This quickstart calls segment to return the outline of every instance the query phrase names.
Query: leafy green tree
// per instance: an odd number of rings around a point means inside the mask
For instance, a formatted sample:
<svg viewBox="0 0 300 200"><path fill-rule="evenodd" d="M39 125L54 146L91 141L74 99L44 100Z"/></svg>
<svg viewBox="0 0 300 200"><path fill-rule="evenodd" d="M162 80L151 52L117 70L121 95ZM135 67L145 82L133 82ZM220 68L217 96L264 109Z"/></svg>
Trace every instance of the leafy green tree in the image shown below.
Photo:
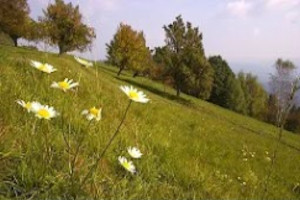
<svg viewBox="0 0 300 200"><path fill-rule="evenodd" d="M227 97L227 103L226 107L232 110L240 113L245 114L247 113L247 106L244 92L241 86L241 84L239 80L235 78L234 79L230 79L228 82L228 91L230 91L230 92Z"/></svg>
<svg viewBox="0 0 300 200"><path fill-rule="evenodd" d="M223 60L221 56L213 56L209 58L209 61L214 70L214 77L213 86L211 94L209 101L213 103L221 106L235 111L244 114L246 111L246 105L244 91L242 90L240 81L236 79L235 75L225 60Z"/></svg>
<svg viewBox="0 0 300 200"><path fill-rule="evenodd" d="M163 57L162 61L166 68L166 74L171 77L172 77L177 94L178 97L181 91L188 93L206 100L209 97L212 86L213 76L213 70L208 62L205 57L204 50L202 44L202 35L197 27L193 27L189 21L185 24L181 16L177 16L175 21L168 25L163 27L165 31L166 37L166 46L161 49L163 49L162 53Z"/></svg>
<svg viewBox="0 0 300 200"><path fill-rule="evenodd" d="M209 101L213 103L221 106L227 108L229 107L229 97L232 92L230 89L232 83L233 85L234 83L233 79L235 79L235 74L234 74L225 60L223 60L221 56L214 56L209 58L209 61L214 70L214 79L213 86L211 94Z"/></svg>
<svg viewBox="0 0 300 200"><path fill-rule="evenodd" d="M0 30L11 38L14 43L15 46L18 46L18 39L22 37L26 38L27 35L29 30L27 25L31 22L30 21L29 12L30 12L28 4L27 5L27 0L0 0Z"/></svg>
<svg viewBox="0 0 300 200"><path fill-rule="evenodd" d="M252 75L251 73L243 74L245 73L241 72L238 74L238 78L241 83L242 89L243 89L247 107L247 111L246 114L259 119L263 119L264 118L265 108L266 110L268 96L262 85L257 81L257 77Z"/></svg>
<svg viewBox="0 0 300 200"><path fill-rule="evenodd" d="M55 3L48 6L46 10L43 10L44 16L39 19L44 24L45 32L45 37L49 38L52 45L58 45L59 51L59 55L70 51L76 50L83 51L87 49L92 42L95 37L94 29L88 26L82 22L82 16L79 11L79 6L74 7L71 2L67 4L62 0L55 0Z"/></svg>
<svg viewBox="0 0 300 200"><path fill-rule="evenodd" d="M131 26L121 23L117 31L112 40L109 44L106 44L107 48L108 57L107 58L110 63L119 67L118 77L123 70L127 68L133 70L135 76L145 70L146 66L145 63L149 61L150 55L150 50L146 47L146 43L143 32L134 31Z"/></svg>

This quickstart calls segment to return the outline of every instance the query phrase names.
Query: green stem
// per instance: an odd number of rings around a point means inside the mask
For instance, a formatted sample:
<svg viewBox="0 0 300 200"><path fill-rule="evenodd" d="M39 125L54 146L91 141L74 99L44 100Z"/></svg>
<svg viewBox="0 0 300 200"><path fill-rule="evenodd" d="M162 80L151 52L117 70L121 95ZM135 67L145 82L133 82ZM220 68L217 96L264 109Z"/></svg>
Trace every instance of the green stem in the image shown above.
<svg viewBox="0 0 300 200"><path fill-rule="evenodd" d="M130 100L128 105L126 109L122 119L114 134L112 136L103 150L97 159L95 163L91 168L83 180L81 184L81 186L83 186L91 175L92 175L97 168L99 163L105 154L112 143L114 139L115 139L119 132L121 127L124 122L127 115L129 109L132 102L131 100Z"/></svg>

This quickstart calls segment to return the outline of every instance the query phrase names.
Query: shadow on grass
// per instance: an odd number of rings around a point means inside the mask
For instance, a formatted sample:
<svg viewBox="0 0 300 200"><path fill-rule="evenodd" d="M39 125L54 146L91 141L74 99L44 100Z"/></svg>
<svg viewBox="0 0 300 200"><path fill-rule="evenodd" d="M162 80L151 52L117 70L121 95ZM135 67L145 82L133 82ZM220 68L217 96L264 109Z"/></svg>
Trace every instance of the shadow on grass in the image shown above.
<svg viewBox="0 0 300 200"><path fill-rule="evenodd" d="M156 88L146 85L144 85L135 81L119 77L116 77L116 79L126 82L130 84L141 88L149 91L160 96L176 102L186 106L192 107L193 105L193 103L189 100L185 99L182 97L178 97L174 95L167 93Z"/></svg>

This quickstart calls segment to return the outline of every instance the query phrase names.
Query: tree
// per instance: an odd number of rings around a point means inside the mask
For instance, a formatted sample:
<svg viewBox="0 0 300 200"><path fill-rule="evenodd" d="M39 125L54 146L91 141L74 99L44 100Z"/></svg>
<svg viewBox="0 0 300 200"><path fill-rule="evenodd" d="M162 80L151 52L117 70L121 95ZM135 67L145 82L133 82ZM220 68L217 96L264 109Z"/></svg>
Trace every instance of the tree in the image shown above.
<svg viewBox="0 0 300 200"><path fill-rule="evenodd" d="M29 7L27 3L27 0L0 0L0 30L9 36L13 41L15 46L18 46L18 39L22 37L26 37L28 32L28 28L27 26L29 22L30 24L29 10L30 12Z"/></svg>
<svg viewBox="0 0 300 200"><path fill-rule="evenodd" d="M231 69L226 61L220 56L213 56L209 58L209 61L214 70L214 77L213 86L209 100L211 102L234 111L245 114L247 109L246 106L244 91L242 90L240 81L236 79L235 75Z"/></svg>
<svg viewBox="0 0 300 200"><path fill-rule="evenodd" d="M230 79L228 82L228 91L230 91L230 92L227 97L227 103L226 107L230 109L231 110L244 114L248 113L247 112L247 106L244 92L241 86L241 84L239 80L235 78L234 79Z"/></svg>
<svg viewBox="0 0 300 200"><path fill-rule="evenodd" d="M107 58L110 63L119 67L118 77L125 68L131 69L135 72L134 75L135 76L144 70L146 66L145 63L151 56L149 49L146 47L146 43L143 32L134 31L131 26L121 23L117 31L112 40L109 44L106 44L107 48L108 57Z"/></svg>
<svg viewBox="0 0 300 200"><path fill-rule="evenodd" d="M249 73L245 74L241 72L238 74L238 78L241 83L242 88L244 92L244 96L246 101L247 109L247 110L246 114L259 119L263 119L264 117L265 111L266 109L268 96L262 85L257 81L257 77L252 75L253 74Z"/></svg>
<svg viewBox="0 0 300 200"><path fill-rule="evenodd" d="M263 199L267 195L269 183L269 180L271 176L277 159L277 155L279 150L279 145L283 136L283 130L286 126L285 126L291 110L294 105L294 98L296 94L299 89L299 76L295 75L296 66L292 62L288 60L285 61L281 59L278 59L275 64L275 73L271 75L270 80L271 86L273 90L273 96L277 97L276 102L277 107L276 118L276 124L278 128L278 136L276 145L274 149L273 155L271 159L272 161L269 169L267 173L267 176L264 187L264 194ZM291 123L287 124L287 128L291 127ZM294 124L292 128L295 128Z"/></svg>
<svg viewBox="0 0 300 200"><path fill-rule="evenodd" d="M290 111L294 104L294 99L295 95L299 88L299 78L295 74L296 67L291 61L287 60L285 61L281 59L278 59L275 64L275 73L271 75L270 80L272 91L276 98L277 105L276 122L277 126L283 128L284 126ZM279 137L281 137L281 133L280 131Z"/></svg>
<svg viewBox="0 0 300 200"><path fill-rule="evenodd" d="M177 95L178 97L181 91L188 93L206 100L209 97L212 86L213 76L213 70L208 62L205 57L204 50L202 44L202 35L197 27L193 27L189 21L185 24L181 16L178 16L173 23L163 27L165 31L166 37L166 45L161 53L163 53L163 58L162 60L166 68L166 72L173 80Z"/></svg>
<svg viewBox="0 0 300 200"><path fill-rule="evenodd" d="M213 103L221 106L227 108L229 107L229 97L232 92L230 89L232 83L233 84L234 83L233 79L235 79L235 74L234 74L225 60L223 60L221 56L214 56L209 58L209 61L214 70L214 77L213 86L211 94L209 101Z"/></svg>
<svg viewBox="0 0 300 200"><path fill-rule="evenodd" d="M92 42L95 37L94 29L86 25L82 21L82 16L79 11L79 6L73 7L72 3L65 4L63 0L55 0L55 4L50 4L47 8L47 10L43 10L44 16L40 18L40 22L44 23L44 27L46 30L46 37L50 38L50 43L54 45L58 45L59 50L59 54L63 54L63 53L75 50L83 51L87 49Z"/></svg>

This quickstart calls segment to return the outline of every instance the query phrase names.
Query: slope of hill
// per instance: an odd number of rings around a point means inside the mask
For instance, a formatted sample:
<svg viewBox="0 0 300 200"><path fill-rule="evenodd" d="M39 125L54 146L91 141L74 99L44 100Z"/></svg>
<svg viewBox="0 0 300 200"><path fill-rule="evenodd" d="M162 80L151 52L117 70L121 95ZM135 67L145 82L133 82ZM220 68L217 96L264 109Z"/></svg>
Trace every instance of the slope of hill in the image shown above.
<svg viewBox="0 0 300 200"><path fill-rule="evenodd" d="M263 197L269 199L300 199L300 137L288 132L284 132L284 137L278 148L278 155L272 173L268 176L271 165L270 159L276 145L277 131L275 127L224 109L204 101L185 95L180 98L176 98L172 89L145 78L131 78L130 73L116 77L117 69L100 63L94 68L83 68L70 56L62 56L17 48L0 46L0 197L6 199L17 197L21 199L61 199L81 196L108 199L259 199ZM132 103L120 133L113 142L95 172L84 185L79 184L85 177L95 160L96 155L102 150L120 122L129 100L119 88L122 85L132 85L145 92L152 102L146 104ZM48 121L38 120L32 113L28 113L15 103L18 98L27 101L36 101L52 106L62 114L58 117ZM144 153L141 159L132 159L137 169L137 174L132 175L120 166L117 157L121 155L130 158L127 152L128 146L136 146ZM53 81L59 81L65 78L70 78L80 82L78 90L66 93L49 87ZM82 110L92 107L103 106L103 116L101 121L89 124L81 114ZM29 65L30 59L50 63L59 70L49 75L41 73Z"/></svg>

